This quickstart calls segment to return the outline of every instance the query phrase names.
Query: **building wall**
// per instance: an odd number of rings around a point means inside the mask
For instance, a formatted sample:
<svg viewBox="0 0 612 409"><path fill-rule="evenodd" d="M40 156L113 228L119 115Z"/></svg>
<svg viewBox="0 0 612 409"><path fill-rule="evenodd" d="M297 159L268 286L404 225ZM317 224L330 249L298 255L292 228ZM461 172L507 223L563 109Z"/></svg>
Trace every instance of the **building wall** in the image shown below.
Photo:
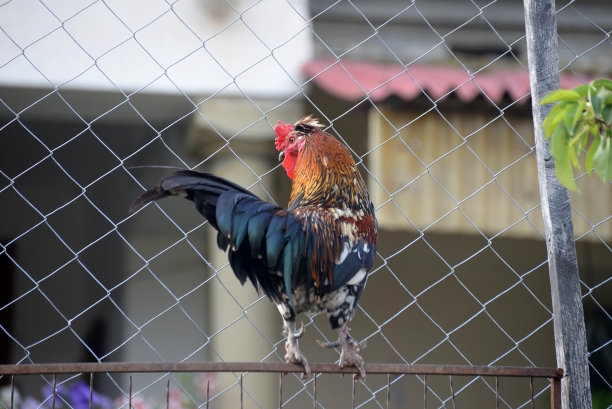
<svg viewBox="0 0 612 409"><path fill-rule="evenodd" d="M491 69L515 65L518 60L527 67L526 44L524 40L524 25L523 0L508 0L492 2L466 2L450 0L434 0L419 2L406 2L394 0L371 2L366 0L336 3L326 0L313 0L311 4L312 14L318 16L313 22L313 27L320 41L315 41L314 53L317 58L334 58L338 56L348 59L397 63L439 64L464 67L472 72L489 65ZM570 63L572 70L605 75L610 72L609 51L605 38L611 24L612 15L610 3L604 0L586 0L580 2L577 14L571 7L558 14L558 31L563 40L559 45L560 63L563 68ZM593 48L594 43L601 46ZM564 5L556 4L559 9Z"/></svg>
<svg viewBox="0 0 612 409"><path fill-rule="evenodd" d="M533 127L530 118L524 115L500 115L477 110L468 114L464 111L433 110L423 116L420 110L393 110L384 108L379 111L370 110L370 169L378 179L370 184L381 227L392 230L448 232L478 235L541 239L544 233L539 209L539 190L535 157L533 153ZM612 211L612 190L602 188L602 182L596 177L583 177L579 182L581 192L572 193L572 203L588 221L603 221ZM612 225L604 223L594 229L604 241L612 241ZM587 228L578 216L576 234L581 235Z"/></svg>

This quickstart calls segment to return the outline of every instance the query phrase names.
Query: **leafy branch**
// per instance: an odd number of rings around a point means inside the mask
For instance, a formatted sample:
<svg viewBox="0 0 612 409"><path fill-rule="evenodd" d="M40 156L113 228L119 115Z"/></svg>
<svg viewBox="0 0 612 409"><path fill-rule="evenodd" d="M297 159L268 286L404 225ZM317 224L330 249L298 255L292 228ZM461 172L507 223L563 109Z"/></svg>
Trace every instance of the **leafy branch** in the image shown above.
<svg viewBox="0 0 612 409"><path fill-rule="evenodd" d="M543 122L543 129L547 139L550 139L550 149L555 162L556 175L560 182L570 190L578 190L574 180L573 169L582 170L580 158L586 149L586 156L584 162L586 170L590 175L592 168L604 182L612 181L612 81L608 79L597 79L590 83L581 85L573 89L561 89L550 92L542 99L541 104L557 103L551 110Z"/></svg>

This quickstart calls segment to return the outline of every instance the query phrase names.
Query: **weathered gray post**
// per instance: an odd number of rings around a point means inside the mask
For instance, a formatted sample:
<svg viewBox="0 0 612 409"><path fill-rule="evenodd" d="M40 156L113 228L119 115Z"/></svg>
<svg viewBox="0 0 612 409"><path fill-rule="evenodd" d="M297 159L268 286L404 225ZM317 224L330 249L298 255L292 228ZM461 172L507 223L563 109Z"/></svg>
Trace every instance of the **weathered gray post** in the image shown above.
<svg viewBox="0 0 612 409"><path fill-rule="evenodd" d="M541 106L540 101L547 92L559 88L559 64L554 0L524 0L525 18L533 117L535 136L537 164L542 208L547 245L552 298L557 365L563 369L566 375L562 382L562 407L566 409L591 408L590 383L583 309L581 296L570 202L568 190L560 184L555 174L554 165L542 128L542 123L552 106Z"/></svg>

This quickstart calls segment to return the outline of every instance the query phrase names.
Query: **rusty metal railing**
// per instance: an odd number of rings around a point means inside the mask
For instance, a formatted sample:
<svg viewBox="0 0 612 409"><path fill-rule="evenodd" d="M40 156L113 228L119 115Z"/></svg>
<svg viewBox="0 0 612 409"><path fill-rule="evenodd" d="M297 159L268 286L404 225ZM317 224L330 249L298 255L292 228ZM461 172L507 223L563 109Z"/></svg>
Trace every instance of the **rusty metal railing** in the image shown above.
<svg viewBox="0 0 612 409"><path fill-rule="evenodd" d="M90 374L90 409L91 409L92 382L94 374L103 373L184 373L193 372L202 373L219 372L248 373L279 373L279 408L283 407L283 374L303 372L303 367L295 364L259 362L210 362L152 363L129 363L68 363L44 364L0 365L0 377L11 376L11 386L10 409L15 409L13 405L14 385L14 377L24 375L53 375L53 389L52 409L55 409L56 374ZM564 370L555 368L529 367L506 367L443 365L418 365L373 363L365 365L367 375L387 375L387 386L386 407L389 408L391 375L418 375L423 377L424 408L427 408L428 390L427 377L444 375L449 377L452 404L455 409L455 391L453 387L453 376L495 377L496 408L499 408L499 399L498 386L500 377L517 377L530 379L531 396L530 400L531 408L535 408L533 389L533 378L546 378L550 380L550 400L552 409L561 409L561 381ZM358 374L354 367L340 368L335 364L325 363L311 363L313 394L313 407L317 409L317 378L319 374ZM132 384L130 375L128 408L132 408ZM242 377L240 374L240 407L243 408ZM355 408L355 377L353 379L352 407ZM207 395L205 408L209 407L209 400Z"/></svg>

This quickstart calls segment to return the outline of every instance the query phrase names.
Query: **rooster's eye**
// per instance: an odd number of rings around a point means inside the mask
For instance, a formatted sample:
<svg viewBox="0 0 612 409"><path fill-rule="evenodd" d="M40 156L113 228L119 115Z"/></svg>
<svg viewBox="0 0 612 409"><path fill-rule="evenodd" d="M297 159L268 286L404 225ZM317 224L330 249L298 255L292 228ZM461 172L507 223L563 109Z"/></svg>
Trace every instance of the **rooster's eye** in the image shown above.
<svg viewBox="0 0 612 409"><path fill-rule="evenodd" d="M295 141L295 137L290 137L289 141L290 143L294 143Z"/></svg>

